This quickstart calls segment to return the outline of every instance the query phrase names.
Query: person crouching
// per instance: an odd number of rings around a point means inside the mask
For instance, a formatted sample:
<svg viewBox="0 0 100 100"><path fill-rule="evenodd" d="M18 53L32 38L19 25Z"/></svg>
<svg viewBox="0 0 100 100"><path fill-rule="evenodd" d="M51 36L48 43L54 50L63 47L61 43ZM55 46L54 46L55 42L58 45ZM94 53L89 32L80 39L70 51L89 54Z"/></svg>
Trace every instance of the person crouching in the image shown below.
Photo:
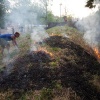
<svg viewBox="0 0 100 100"><path fill-rule="evenodd" d="M17 45L16 38L17 38L21 35L20 34L19 32L15 32L14 34L0 34L0 40L1 52L3 56L4 54L4 49L6 48L9 54L10 45L9 41L12 41L13 45L17 47L18 49L18 43Z"/></svg>

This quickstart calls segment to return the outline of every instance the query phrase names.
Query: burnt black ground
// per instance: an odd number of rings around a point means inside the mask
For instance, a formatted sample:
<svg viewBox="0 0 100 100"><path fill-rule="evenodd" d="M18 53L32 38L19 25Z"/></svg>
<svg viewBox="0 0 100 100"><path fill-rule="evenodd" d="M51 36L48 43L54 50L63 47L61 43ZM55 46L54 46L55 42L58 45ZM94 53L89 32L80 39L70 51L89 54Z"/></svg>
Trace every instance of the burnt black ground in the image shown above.
<svg viewBox="0 0 100 100"><path fill-rule="evenodd" d="M60 59L58 63L60 64L54 68L49 64L50 62L55 61L54 59L50 58L50 56L44 52L40 51L41 52L35 52L33 57L32 53L25 54L24 56L18 58L14 64L14 68L12 72L7 76L3 78L4 79L0 81L0 92L4 91L4 92L8 90L8 89L12 89L14 97L20 98L21 95L26 92L30 90L40 90L44 87L49 88L54 88L53 80L54 81L59 81L60 79L62 87L67 89L69 87L76 92L79 97L80 95L81 100L100 100L100 90L89 81L93 79L93 75L100 75L100 65L96 58L93 56L89 54L81 47L70 41L70 39L59 36L51 36L51 37L45 40L45 43L51 47L57 47L61 48L60 54L59 57ZM0 73L2 78L3 71L2 73Z"/></svg>

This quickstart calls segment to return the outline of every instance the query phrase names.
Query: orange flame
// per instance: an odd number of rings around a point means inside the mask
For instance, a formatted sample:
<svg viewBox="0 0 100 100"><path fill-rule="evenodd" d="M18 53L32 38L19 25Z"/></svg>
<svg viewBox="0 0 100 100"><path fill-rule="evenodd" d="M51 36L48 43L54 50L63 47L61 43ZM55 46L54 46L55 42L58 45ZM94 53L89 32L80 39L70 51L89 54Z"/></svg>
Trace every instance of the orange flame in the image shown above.
<svg viewBox="0 0 100 100"><path fill-rule="evenodd" d="M47 48L45 47L41 47L39 44L37 49L39 49L35 52L42 51L48 54L52 57L53 57L53 54L51 52L47 51ZM37 42L34 42L34 44L37 44Z"/></svg>
<svg viewBox="0 0 100 100"><path fill-rule="evenodd" d="M61 34L59 34L51 33L50 36L61 36Z"/></svg>
<svg viewBox="0 0 100 100"><path fill-rule="evenodd" d="M94 51L98 59L100 60L100 53L98 49L99 48L94 48Z"/></svg>
<svg viewBox="0 0 100 100"><path fill-rule="evenodd" d="M49 53L46 48L41 47L37 50L39 51L43 51L48 54L52 57L53 57L53 55L50 51Z"/></svg>

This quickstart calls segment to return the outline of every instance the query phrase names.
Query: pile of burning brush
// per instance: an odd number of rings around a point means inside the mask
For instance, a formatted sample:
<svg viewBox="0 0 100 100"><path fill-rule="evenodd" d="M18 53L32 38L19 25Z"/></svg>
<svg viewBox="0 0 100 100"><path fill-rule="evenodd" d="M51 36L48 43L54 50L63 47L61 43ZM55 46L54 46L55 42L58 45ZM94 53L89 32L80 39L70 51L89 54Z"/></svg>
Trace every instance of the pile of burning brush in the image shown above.
<svg viewBox="0 0 100 100"><path fill-rule="evenodd" d="M30 51L29 55L32 55L33 60L36 62L46 61L51 60L51 59L53 56L53 54L49 52L44 48L41 48L35 51Z"/></svg>

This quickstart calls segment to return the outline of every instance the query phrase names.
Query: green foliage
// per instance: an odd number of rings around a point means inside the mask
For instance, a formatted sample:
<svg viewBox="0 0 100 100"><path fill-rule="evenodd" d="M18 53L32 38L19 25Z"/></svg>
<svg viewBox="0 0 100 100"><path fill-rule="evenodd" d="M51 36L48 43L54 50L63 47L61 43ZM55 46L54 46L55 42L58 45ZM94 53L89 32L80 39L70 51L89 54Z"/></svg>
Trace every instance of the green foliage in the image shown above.
<svg viewBox="0 0 100 100"><path fill-rule="evenodd" d="M95 7L97 5L94 5L94 1L96 0L89 0L87 1L85 6L90 8L90 9Z"/></svg>
<svg viewBox="0 0 100 100"><path fill-rule="evenodd" d="M57 62L50 62L51 67L56 67L57 66Z"/></svg>
<svg viewBox="0 0 100 100"><path fill-rule="evenodd" d="M55 51L59 51L61 49L57 47L53 47L52 50Z"/></svg>
<svg viewBox="0 0 100 100"><path fill-rule="evenodd" d="M53 94L52 89L47 88L43 88L41 92L41 95L40 100L52 100L53 96Z"/></svg>
<svg viewBox="0 0 100 100"><path fill-rule="evenodd" d="M50 22L56 22L59 18L59 17L52 15L54 14L50 11L47 11L47 21Z"/></svg>
<svg viewBox="0 0 100 100"><path fill-rule="evenodd" d="M27 100L26 97L26 95L24 93L19 100Z"/></svg>
<svg viewBox="0 0 100 100"><path fill-rule="evenodd" d="M60 82L58 81L52 81L52 87L58 90L61 90L62 88L62 86Z"/></svg>
<svg viewBox="0 0 100 100"><path fill-rule="evenodd" d="M48 11L47 18L48 22L53 22L54 20L54 16L51 11Z"/></svg>

